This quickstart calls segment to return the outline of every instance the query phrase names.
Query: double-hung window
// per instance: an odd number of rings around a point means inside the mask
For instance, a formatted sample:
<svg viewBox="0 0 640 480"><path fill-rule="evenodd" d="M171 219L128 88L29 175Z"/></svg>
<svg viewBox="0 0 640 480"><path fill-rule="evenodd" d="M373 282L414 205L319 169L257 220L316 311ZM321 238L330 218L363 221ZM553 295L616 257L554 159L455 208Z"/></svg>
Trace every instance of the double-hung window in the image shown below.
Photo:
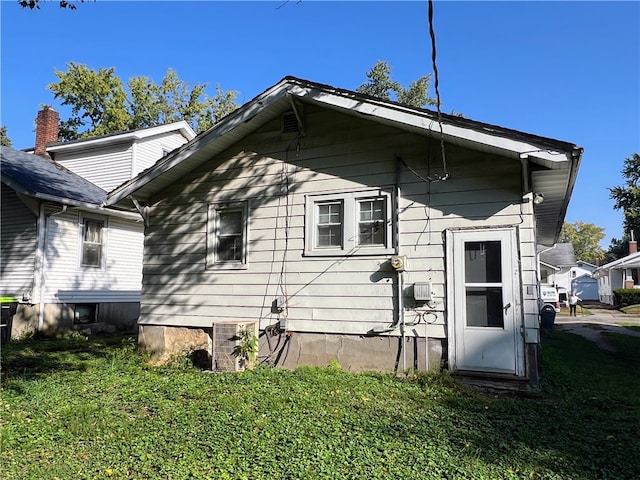
<svg viewBox="0 0 640 480"><path fill-rule="evenodd" d="M342 236L343 228L343 203L340 199L335 201L319 202L316 204L317 214L317 223L316 248L341 248L343 240Z"/></svg>
<svg viewBox="0 0 640 480"><path fill-rule="evenodd" d="M89 218L82 218L82 246L81 265L85 267L94 267L98 268L102 267L103 263L104 230L105 222L101 220Z"/></svg>
<svg viewBox="0 0 640 480"><path fill-rule="evenodd" d="M207 239L207 268L222 269L246 268L247 260L248 208L246 202L229 204L210 204L208 214Z"/></svg>
<svg viewBox="0 0 640 480"><path fill-rule="evenodd" d="M380 190L369 190L364 191L322 195L307 195L306 200L305 235L305 255L311 256L388 254L392 252L392 240L391 194Z"/></svg>

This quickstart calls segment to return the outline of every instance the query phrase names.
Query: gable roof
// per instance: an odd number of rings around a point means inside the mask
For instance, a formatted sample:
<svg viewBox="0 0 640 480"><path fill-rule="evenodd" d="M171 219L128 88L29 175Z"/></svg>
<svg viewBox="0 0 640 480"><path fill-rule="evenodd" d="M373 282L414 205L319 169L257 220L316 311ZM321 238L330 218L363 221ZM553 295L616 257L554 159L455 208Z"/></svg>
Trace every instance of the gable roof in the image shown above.
<svg viewBox="0 0 640 480"><path fill-rule="evenodd" d="M95 207L99 207L106 201L107 195L105 191L82 177L72 172L54 161L35 155L3 146L0 150L0 161L2 181L18 193L43 200L47 200L69 205L82 206L89 204Z"/></svg>
<svg viewBox="0 0 640 480"><path fill-rule="evenodd" d="M598 268L594 271L594 275L599 276L612 269L635 268L640 268L640 252L636 252L604 265Z"/></svg>
<svg viewBox="0 0 640 480"><path fill-rule="evenodd" d="M133 179L119 186L109 194L107 203L131 206L128 196L140 201L146 200L198 166L252 132L266 122L295 107L296 102L314 104L355 116L361 117L400 129L426 136L440 135L437 113L430 110L417 108L351 91L292 77L285 78L224 118L220 122L159 161ZM583 149L570 143L530 134L451 115L442 114L442 131L445 141L465 147L539 165L541 171L532 172L532 188L544 193L544 203L535 207L540 243L552 244L559 233L576 177Z"/></svg>

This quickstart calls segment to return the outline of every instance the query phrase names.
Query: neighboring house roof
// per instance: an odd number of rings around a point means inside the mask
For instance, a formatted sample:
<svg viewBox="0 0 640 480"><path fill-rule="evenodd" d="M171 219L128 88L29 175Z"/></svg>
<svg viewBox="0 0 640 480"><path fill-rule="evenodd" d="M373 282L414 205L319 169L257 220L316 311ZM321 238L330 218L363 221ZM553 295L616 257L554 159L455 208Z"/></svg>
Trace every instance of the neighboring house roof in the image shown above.
<svg viewBox="0 0 640 480"><path fill-rule="evenodd" d="M418 108L292 77L285 78L224 118L217 124L165 157L133 179L121 185L110 193L107 202L112 205L119 203L130 205L130 196L143 201L255 130L266 122L302 103L314 104L422 135L439 136L442 130L445 141L472 149L504 156L519 162L526 160L536 166L531 173L533 191L544 192L544 202L536 207L539 243L552 245L559 233L574 184L583 149L570 143L521 132L452 115L442 114L442 126L438 122L438 114L430 110Z"/></svg>
<svg viewBox="0 0 640 480"><path fill-rule="evenodd" d="M605 274L610 270L613 269L640 268L640 252L636 252L604 265L596 269L593 274L594 276L599 277Z"/></svg>
<svg viewBox="0 0 640 480"><path fill-rule="evenodd" d="M570 243L555 243L552 247L548 248L545 247L539 248L539 255L540 261L559 268L569 266L575 266L576 263L573 245Z"/></svg>
<svg viewBox="0 0 640 480"><path fill-rule="evenodd" d="M597 268L599 268L595 265L584 261L578 260L577 263L578 266L586 270L588 270L592 272Z"/></svg>
<svg viewBox="0 0 640 480"><path fill-rule="evenodd" d="M107 197L106 192L92 183L55 162L45 158L8 147L0 147L0 161L2 181L18 193L43 200L47 200L69 205L80 206L89 204L97 208L104 203Z"/></svg>
<svg viewBox="0 0 640 480"><path fill-rule="evenodd" d="M191 140L197 135L187 121L179 121L154 127L144 128L89 137L68 141L51 143L47 144L47 152L55 153L63 151L70 151L84 149L101 146L104 144L112 144L122 142L139 140L174 131L179 131L187 140ZM34 149L27 149L26 152L32 152Z"/></svg>

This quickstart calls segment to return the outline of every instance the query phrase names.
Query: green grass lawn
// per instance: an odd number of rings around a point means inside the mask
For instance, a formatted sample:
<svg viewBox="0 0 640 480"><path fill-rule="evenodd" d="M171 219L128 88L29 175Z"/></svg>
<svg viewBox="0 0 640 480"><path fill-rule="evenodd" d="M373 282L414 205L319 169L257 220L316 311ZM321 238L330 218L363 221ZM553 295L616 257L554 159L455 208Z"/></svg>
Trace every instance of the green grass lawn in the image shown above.
<svg viewBox="0 0 640 480"><path fill-rule="evenodd" d="M112 478L151 479L536 479L629 479L640 476L640 339L613 335L609 339L620 349L614 356L597 350L589 341L567 333L555 332L543 338L541 357L542 391L525 397L479 394L460 386L446 374L422 375L403 378L380 374L349 374L336 367L319 368L301 367L294 371L266 368L235 374L205 374L184 363L171 367L151 367L137 354L131 338L73 339L15 342L2 347L2 389L0 399L0 477L16 479L89 479Z"/></svg>

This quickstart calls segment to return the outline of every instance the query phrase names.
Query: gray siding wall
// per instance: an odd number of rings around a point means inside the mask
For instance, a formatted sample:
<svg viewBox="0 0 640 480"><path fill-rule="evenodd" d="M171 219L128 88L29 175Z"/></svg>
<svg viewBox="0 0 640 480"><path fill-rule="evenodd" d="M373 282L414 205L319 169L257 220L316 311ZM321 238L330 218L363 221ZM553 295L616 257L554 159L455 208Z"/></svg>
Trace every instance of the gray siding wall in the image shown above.
<svg viewBox="0 0 640 480"><path fill-rule="evenodd" d="M25 292L31 292L33 288L37 234L37 216L30 210L23 203L18 197L14 190L2 183L0 189L1 194L0 241L0 296L14 296L20 299Z"/></svg>
<svg viewBox="0 0 640 480"><path fill-rule="evenodd" d="M402 167L400 175L400 253L409 257L409 270L404 274L407 288L415 282L431 281L435 299L434 309L414 308L407 290L405 320L413 323L421 313L430 312L423 322L409 329L412 335L445 338L446 285L444 231L450 228L514 225L520 237L523 281L535 286L535 239L530 205L521 203L520 162L447 145L448 181L427 183L418 177L442 172L438 142L375 123L305 106L306 135L297 142L291 135L282 136L278 118L176 183L151 204L150 224L146 231L141 324L210 327L213 321L260 321L261 328L278 320L270 311L271 303L278 294L288 297L288 328L293 331L361 334L393 323L397 276L389 264L390 255L317 257L304 256L305 195L377 188L393 193L396 173L396 156L401 156L418 175ZM247 270L205 270L208 203L249 201L249 249ZM533 324L537 317L534 289L525 290L525 322ZM282 194L289 186L289 196Z"/></svg>
<svg viewBox="0 0 640 480"><path fill-rule="evenodd" d="M176 131L168 134L159 135L141 140L137 141L134 146L134 153L132 166L131 179L144 170L150 167L160 159L163 155L163 150L171 151L187 142L186 138Z"/></svg>
<svg viewBox="0 0 640 480"><path fill-rule="evenodd" d="M68 153L63 151L55 154L54 160L75 173L85 178L106 191L109 191L131 178L133 148L131 142L80 150Z"/></svg>

